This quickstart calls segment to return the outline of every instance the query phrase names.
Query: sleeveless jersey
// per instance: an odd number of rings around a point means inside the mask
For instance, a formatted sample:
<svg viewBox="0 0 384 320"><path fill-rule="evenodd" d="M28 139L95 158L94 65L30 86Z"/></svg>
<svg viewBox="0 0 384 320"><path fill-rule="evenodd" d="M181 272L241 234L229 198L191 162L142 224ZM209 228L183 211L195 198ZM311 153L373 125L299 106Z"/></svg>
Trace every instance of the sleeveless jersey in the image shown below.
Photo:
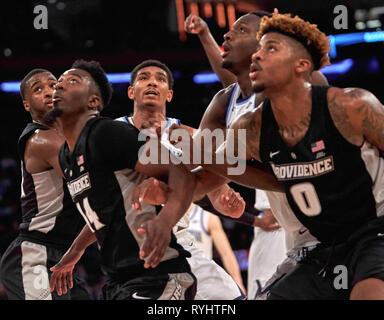
<svg viewBox="0 0 384 320"><path fill-rule="evenodd" d="M366 142L360 147L351 144L342 136L334 124L328 108L327 97L328 87L312 86L312 108L310 124L304 137L294 147L288 147L280 136L277 123L274 117L269 99L265 100L262 112L262 123L260 143L260 157L264 163L269 163L277 179L284 184L288 202L295 215L310 232L322 242L326 244L337 243L345 241L353 235L361 234L369 228L382 228L384 219L379 219L376 208L383 199L381 177L377 176L380 172L380 152L375 148L370 147Z"/></svg>
<svg viewBox="0 0 384 320"><path fill-rule="evenodd" d="M187 231L193 235L195 239L195 243L199 248L203 250L210 259L212 259L213 253L213 242L211 236L208 231L208 224L211 213L202 209L201 207L195 205L190 209L191 213L189 219L189 226Z"/></svg>
<svg viewBox="0 0 384 320"><path fill-rule="evenodd" d="M189 225L189 214L188 212L177 222L178 223L174 226L173 231L178 238L181 235L185 232ZM166 128L169 128L174 124L180 125L180 121L179 119L167 117L166 120L167 121ZM121 121L131 124L133 126L134 126L133 119L133 117L124 116L122 117L117 118L114 120ZM166 132L165 131L162 135L161 139L164 140L168 141L168 136Z"/></svg>
<svg viewBox="0 0 384 320"><path fill-rule="evenodd" d="M59 248L66 248L70 246L77 235L83 227L84 222L72 201L64 180L53 168L45 171L33 174L27 172L24 161L24 156L26 144L29 138L38 130L49 130L49 128L38 123L32 122L27 125L18 140L18 150L21 161L22 180L21 183L21 199L22 221L19 226L20 232L20 237L40 244L53 246Z"/></svg>
<svg viewBox="0 0 384 320"><path fill-rule="evenodd" d="M143 202L142 206L143 212L139 213L131 208L131 193L135 187L148 177L134 170L139 149L144 142L138 143L139 130L129 123L125 126L115 126L115 121L101 117L95 117L88 121L80 134L73 152L70 152L68 145L64 144L60 151L59 160L66 177L70 193L74 202L92 231L95 232L101 253L101 263L104 271L113 278L119 280L125 280L144 275L185 271L184 257L190 255L177 242L173 233L170 245L167 248L161 263L156 268L144 269L143 262L139 257L139 250L145 239L144 235L139 234L137 230L144 221L154 218L156 214L156 207ZM99 138L102 131L97 127L106 128L104 146L99 145L99 140L92 141L91 132L99 130ZM128 167L122 169L116 164L123 155ZM108 143L114 144L107 152Z"/></svg>
<svg viewBox="0 0 384 320"><path fill-rule="evenodd" d="M269 205L277 221L284 229L286 236L286 246L287 250L306 245L311 245L318 242L316 238L308 231L302 231L306 229L298 220L290 209L285 196L283 193L267 191L265 192L269 202ZM254 93L246 99L240 99L241 91L237 82L234 87L229 101L227 106L226 119L226 125L228 129L236 118L249 111L251 111L257 107L255 104L256 98L256 94Z"/></svg>

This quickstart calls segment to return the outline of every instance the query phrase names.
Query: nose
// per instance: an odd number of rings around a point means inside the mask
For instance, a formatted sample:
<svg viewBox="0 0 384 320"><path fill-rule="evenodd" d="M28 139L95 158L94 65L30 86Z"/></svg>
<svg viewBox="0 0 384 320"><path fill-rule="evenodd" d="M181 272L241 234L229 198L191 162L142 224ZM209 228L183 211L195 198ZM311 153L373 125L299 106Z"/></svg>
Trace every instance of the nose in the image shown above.
<svg viewBox="0 0 384 320"><path fill-rule="evenodd" d="M228 31L225 35L224 33L223 39L224 37L224 41L227 41L231 39L231 31Z"/></svg>
<svg viewBox="0 0 384 320"><path fill-rule="evenodd" d="M260 61L261 60L260 51L259 49L257 52L256 50L256 52L252 54L252 62Z"/></svg>
<svg viewBox="0 0 384 320"><path fill-rule="evenodd" d="M55 85L53 89L56 90L64 89L63 88L63 82L62 81L58 81Z"/></svg>
<svg viewBox="0 0 384 320"><path fill-rule="evenodd" d="M150 86L157 87L158 83L158 79L157 81L156 77L150 77L149 81L148 82L148 86Z"/></svg>

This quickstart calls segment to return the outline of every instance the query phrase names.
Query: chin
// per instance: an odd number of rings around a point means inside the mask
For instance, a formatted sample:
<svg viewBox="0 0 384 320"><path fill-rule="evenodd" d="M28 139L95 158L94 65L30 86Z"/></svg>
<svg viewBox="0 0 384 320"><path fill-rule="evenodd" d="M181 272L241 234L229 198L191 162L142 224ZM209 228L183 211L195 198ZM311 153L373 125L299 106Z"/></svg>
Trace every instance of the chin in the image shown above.
<svg viewBox="0 0 384 320"><path fill-rule="evenodd" d="M264 91L265 89L265 87L263 83L252 82L252 88L255 93L259 93Z"/></svg>
<svg viewBox="0 0 384 320"><path fill-rule="evenodd" d="M221 66L223 67L221 68L227 69L231 69L232 67L232 62L227 60L223 60Z"/></svg>
<svg viewBox="0 0 384 320"><path fill-rule="evenodd" d="M57 118L61 116L63 112L63 110L57 107L55 107L49 111L44 115L43 119L45 123L50 124L54 123L55 122Z"/></svg>

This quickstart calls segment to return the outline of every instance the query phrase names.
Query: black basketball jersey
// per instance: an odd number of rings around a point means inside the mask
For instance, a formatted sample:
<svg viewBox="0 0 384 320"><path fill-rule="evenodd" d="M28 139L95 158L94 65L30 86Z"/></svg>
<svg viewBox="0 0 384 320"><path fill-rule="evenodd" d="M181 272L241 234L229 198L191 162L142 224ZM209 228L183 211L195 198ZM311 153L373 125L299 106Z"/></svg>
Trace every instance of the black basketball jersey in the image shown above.
<svg viewBox="0 0 384 320"><path fill-rule="evenodd" d="M101 254L101 263L104 270L111 278L125 280L145 275L162 273L185 272L187 267L185 256L190 256L178 243L173 235L169 246L166 251L161 263L156 268L144 269L143 261L139 259L139 250L146 237L136 231L142 223L156 215L156 208L144 202L142 207L143 212L139 213L131 208L131 194L134 188L146 178L144 174L134 171L140 149L145 142L138 139L139 130L132 125L102 117L96 117L90 119L82 130L72 153L65 143L60 151L59 158L73 200L89 226L97 238Z"/></svg>
<svg viewBox="0 0 384 320"><path fill-rule="evenodd" d="M367 148L366 141L361 147L351 144L343 137L334 124L328 108L327 97L328 87L312 86L312 108L310 124L304 137L294 147L288 147L280 136L277 123L274 117L269 98L264 101L262 112L262 124L260 142L260 156L263 162L269 163L277 179L284 184L285 190L289 204L297 217L309 231L323 243L336 243L347 240L352 234L360 231L365 224L383 225L382 219L377 219L376 202L373 192L374 174L370 174L371 169L363 154ZM374 157L378 157L379 153L377 151Z"/></svg>
<svg viewBox="0 0 384 320"><path fill-rule="evenodd" d="M37 123L33 122L27 125L18 140L18 149L21 162L22 179L21 186L21 197L22 221L20 225L20 236L24 238L44 245L48 245L60 248L68 248L71 244L84 225L84 222L72 201L67 188L65 181L53 168L39 173L31 174L27 172L24 161L24 156L26 144L29 138L38 130L48 130L49 128Z"/></svg>

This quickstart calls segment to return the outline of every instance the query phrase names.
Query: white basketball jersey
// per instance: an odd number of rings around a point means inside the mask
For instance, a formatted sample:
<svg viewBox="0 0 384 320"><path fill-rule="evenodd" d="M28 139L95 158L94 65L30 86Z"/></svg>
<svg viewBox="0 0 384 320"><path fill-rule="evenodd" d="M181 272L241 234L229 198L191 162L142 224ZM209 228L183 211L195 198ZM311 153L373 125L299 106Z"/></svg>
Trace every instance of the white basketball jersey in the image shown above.
<svg viewBox="0 0 384 320"><path fill-rule="evenodd" d="M189 212L191 212L189 219L189 226L187 231L193 235L195 239L195 245L199 248L203 250L210 259L212 259L213 251L213 244L212 239L208 231L209 218L211 214L210 212L204 210L200 207L194 204Z"/></svg>

